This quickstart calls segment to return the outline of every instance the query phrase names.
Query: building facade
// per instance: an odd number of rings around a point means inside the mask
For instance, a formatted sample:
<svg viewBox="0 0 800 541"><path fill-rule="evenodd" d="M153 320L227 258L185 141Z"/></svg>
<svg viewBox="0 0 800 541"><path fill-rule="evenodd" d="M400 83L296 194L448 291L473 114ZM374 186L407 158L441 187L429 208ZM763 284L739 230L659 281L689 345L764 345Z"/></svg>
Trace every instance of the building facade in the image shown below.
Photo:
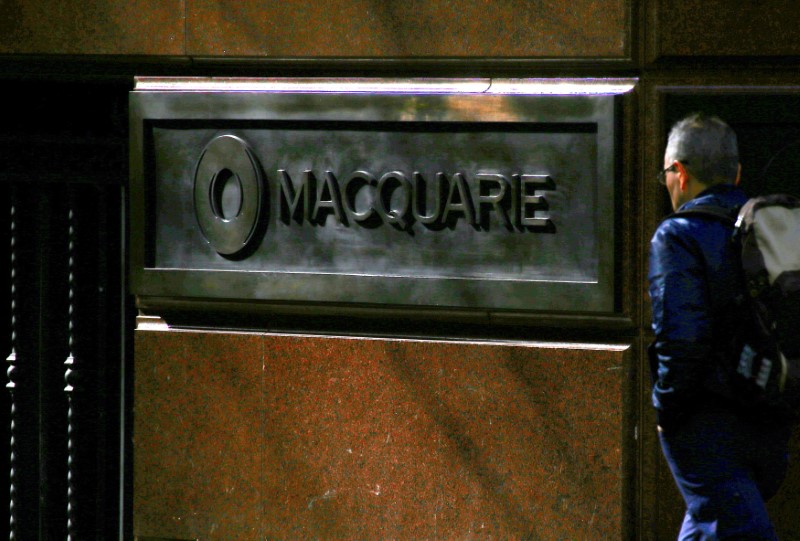
<svg viewBox="0 0 800 541"><path fill-rule="evenodd" d="M699 109L725 117L739 134L744 186L751 193L800 190L793 165L800 155L800 47L796 38L800 14L789 0L741 3L686 0L391 2L352 0L268 2L191 0L81 3L38 0L0 4L0 60L6 113L0 131L0 237L5 255L0 274L0 348L9 359L4 413L9 519L1 536L29 539L674 539L683 509L658 447L645 351L652 337L645 280L649 238L670 204L656 178L670 124ZM441 223L424 229L425 212L415 208L417 162L432 185L439 166L448 168ZM782 539L800 537L795 510L800 473L794 465L785 486L769 506ZM208 156L242 152L244 165L257 163L252 183L237 165L208 165L208 224L193 193ZM244 230L246 250L226 248L230 223L260 198L263 225ZM386 186L387 200L364 209L348 190ZM204 257L191 243L203 237L214 250ZM356 222L345 235L325 221ZM269 195L247 196L248 186L268 187Z"/></svg>

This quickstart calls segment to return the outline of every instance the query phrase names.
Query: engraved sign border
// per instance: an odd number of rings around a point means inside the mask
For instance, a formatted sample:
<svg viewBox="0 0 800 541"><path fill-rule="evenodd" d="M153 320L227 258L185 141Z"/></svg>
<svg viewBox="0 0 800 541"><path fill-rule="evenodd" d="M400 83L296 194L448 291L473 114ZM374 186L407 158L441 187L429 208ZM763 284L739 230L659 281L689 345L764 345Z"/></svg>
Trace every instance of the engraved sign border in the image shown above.
<svg viewBox="0 0 800 541"><path fill-rule="evenodd" d="M568 313L612 316L619 311L615 253L618 159L620 148L619 98L634 88L635 79L569 80L317 80L271 80L139 79L130 97L131 173L131 290L143 304L202 301L266 306L269 311L281 306L318 305L384 309L391 306L450 311L492 318L507 313ZM597 198L597 238L599 245L598 280L589 282L574 281L399 277L320 273L156 268L148 257L148 243L152 233L149 217L155 206L153 189L147 185L149 126L163 120L224 121L282 120L301 121L427 121L430 111L437 110L434 122L456 120L474 122L592 122L597 124L597 184L602 197ZM407 292L417 288L429 292L424 301L407 302ZM591 114L581 107L577 116L571 116L569 103L591 102ZM375 290L390 302L373 303ZM413 96L417 109L409 114L409 96ZM490 301L466 304L458 297ZM520 298L538 300L520 304ZM511 118L506 111L518 111Z"/></svg>

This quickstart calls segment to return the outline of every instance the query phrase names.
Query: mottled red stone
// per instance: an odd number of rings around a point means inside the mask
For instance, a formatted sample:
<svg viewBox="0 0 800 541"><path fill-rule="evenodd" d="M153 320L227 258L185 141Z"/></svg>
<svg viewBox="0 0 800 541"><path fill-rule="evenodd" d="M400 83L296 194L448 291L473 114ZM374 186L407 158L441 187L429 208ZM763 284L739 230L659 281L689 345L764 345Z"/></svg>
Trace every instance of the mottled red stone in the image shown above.
<svg viewBox="0 0 800 541"><path fill-rule="evenodd" d="M383 0L331 0L324 2L309 0L286 0L279 2L244 2L237 0L187 0L187 42L189 54L201 56L340 57L420 57L433 56L456 57L584 57L625 58L628 48L627 1L574 0L570 2L505 2L501 5L487 0L410 0L403 2L390 2Z"/></svg>
<svg viewBox="0 0 800 541"><path fill-rule="evenodd" d="M413 0L392 3L384 0L285 0L278 2L230 0L132 0L128 1L68 0L10 0L3 2L0 18L0 54L138 55L224 57L418 57L627 58L631 49L627 0L574 0L570 2L508 2L501 5L487 0Z"/></svg>
<svg viewBox="0 0 800 541"><path fill-rule="evenodd" d="M185 0L131 0L123 1L77 0L4 0L0 9L0 53L4 54L141 55L183 55L185 51Z"/></svg>
<svg viewBox="0 0 800 541"><path fill-rule="evenodd" d="M264 432L262 397L263 379L261 342L244 335L204 334L200 342L194 335L164 333L157 336L152 348L140 355L142 362L137 362L135 410L135 461L136 524L157 525L153 533L170 538L189 539L198 531L212 539L258 539L263 504L262 497L263 454L260 443ZM146 526L140 534L151 530ZM139 505L146 501L153 505Z"/></svg>
<svg viewBox="0 0 800 541"><path fill-rule="evenodd" d="M253 334L137 331L134 446L134 526L136 535L204 539L463 539L478 534L497 539L619 539L622 516L622 389L626 349L517 344L345 338Z"/></svg>

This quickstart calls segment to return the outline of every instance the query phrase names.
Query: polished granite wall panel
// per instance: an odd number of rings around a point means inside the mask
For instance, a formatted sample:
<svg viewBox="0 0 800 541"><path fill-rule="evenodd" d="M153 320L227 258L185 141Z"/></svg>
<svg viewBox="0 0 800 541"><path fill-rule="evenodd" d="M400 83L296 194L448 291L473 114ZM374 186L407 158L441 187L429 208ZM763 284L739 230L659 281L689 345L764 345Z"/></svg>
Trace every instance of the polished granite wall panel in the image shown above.
<svg viewBox="0 0 800 541"><path fill-rule="evenodd" d="M628 0L581 0L550 2L489 2L485 0L411 0L403 3L380 0L332 0L324 3L311 0L288 0L280 2L249 0L138 0L125 1L74 0L5 0L0 9L0 54L85 55L128 55L297 58L302 57L490 57L627 59L630 53Z"/></svg>
<svg viewBox="0 0 800 541"><path fill-rule="evenodd" d="M0 54L133 55L183 55L185 51L185 0L130 0L126 1L90 0L3 0L0 4Z"/></svg>
<svg viewBox="0 0 800 541"><path fill-rule="evenodd" d="M379 539L392 538L451 539L458 538L615 539L620 537L622 514L622 366L629 362L627 348L401 340L168 331L137 331L135 360L134 495L134 526L136 535L208 539Z"/></svg>
<svg viewBox="0 0 800 541"><path fill-rule="evenodd" d="M226 0L187 0L187 51L192 56L320 57L500 57L625 58L628 54L628 2L621 0L530 1L491 2L484 0L411 0L403 2L380 0L332 0L325 2L310 0L288 0L281 2Z"/></svg>
<svg viewBox="0 0 800 541"><path fill-rule="evenodd" d="M134 417L134 448L135 526L138 535L157 534L168 538L187 539L202 531L204 539L261 539L259 530L263 508L262 497L262 476L264 455L261 444L264 414L262 404L263 375L261 342L246 335L204 334L200 340L184 334L161 333L149 341L137 338Z"/></svg>

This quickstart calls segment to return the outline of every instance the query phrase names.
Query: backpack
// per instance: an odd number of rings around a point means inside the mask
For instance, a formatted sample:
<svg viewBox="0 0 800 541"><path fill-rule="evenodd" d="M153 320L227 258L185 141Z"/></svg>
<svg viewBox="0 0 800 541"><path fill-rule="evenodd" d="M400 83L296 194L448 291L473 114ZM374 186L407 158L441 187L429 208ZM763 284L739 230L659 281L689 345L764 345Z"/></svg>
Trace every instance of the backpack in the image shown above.
<svg viewBox="0 0 800 541"><path fill-rule="evenodd" d="M750 317L747 328L737 337L744 342L737 365L729 368L734 372L732 376L739 400L747 404L778 410L800 420L800 199L784 193L751 198L740 209L732 211L718 207L700 206L676 212L671 216L702 215L719 219L734 226L732 241L740 255L743 290L741 302L746 306Z"/></svg>

